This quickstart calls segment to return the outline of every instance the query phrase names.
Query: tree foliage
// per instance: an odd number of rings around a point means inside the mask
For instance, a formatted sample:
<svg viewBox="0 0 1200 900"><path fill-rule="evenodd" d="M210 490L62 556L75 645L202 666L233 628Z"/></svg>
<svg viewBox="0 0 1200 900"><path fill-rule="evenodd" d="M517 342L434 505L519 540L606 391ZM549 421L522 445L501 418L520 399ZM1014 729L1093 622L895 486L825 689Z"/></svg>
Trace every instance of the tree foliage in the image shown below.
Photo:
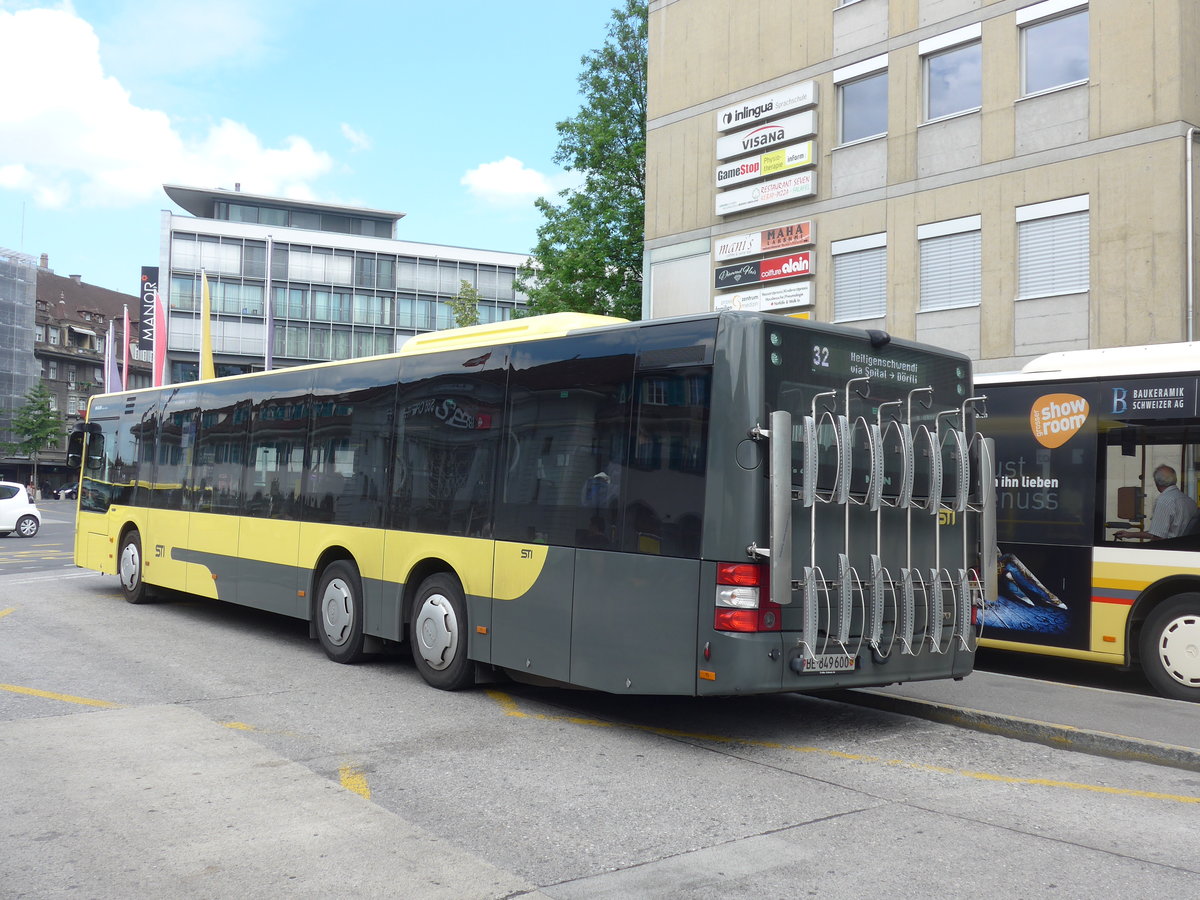
<svg viewBox="0 0 1200 900"><path fill-rule="evenodd" d="M477 289L466 280L460 280L460 292L448 302L457 327L466 327L476 325L480 323L479 308L480 295Z"/></svg>
<svg viewBox="0 0 1200 900"><path fill-rule="evenodd" d="M558 205L543 197L535 202L544 219L528 264L518 272L518 286L528 297L532 312L578 311L640 318L645 194L645 145L648 6L644 0L625 0L614 12L603 47L583 57L579 84L584 103L577 116L557 124L559 143L554 160L568 170L581 173L582 186L558 193Z"/></svg>
<svg viewBox="0 0 1200 900"><path fill-rule="evenodd" d="M26 454L34 463L35 479L38 454L43 450L57 445L63 429L63 423L58 413L51 408L52 395L43 381L39 381L25 396L25 404L14 412L9 429L18 437L17 441L4 443L5 452Z"/></svg>

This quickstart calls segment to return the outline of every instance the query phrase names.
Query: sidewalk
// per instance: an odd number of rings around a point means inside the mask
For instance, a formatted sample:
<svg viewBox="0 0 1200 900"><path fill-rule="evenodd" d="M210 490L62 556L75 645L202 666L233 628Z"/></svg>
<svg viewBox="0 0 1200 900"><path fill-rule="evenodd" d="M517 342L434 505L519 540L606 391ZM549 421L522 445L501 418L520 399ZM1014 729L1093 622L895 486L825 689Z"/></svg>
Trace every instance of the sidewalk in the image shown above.
<svg viewBox="0 0 1200 900"><path fill-rule="evenodd" d="M1200 772L1200 709L1197 704L1150 696L1136 695L988 672L976 671L962 681L921 682L878 688L836 692L837 699L871 707L1082 752L1116 758L1137 760Z"/></svg>

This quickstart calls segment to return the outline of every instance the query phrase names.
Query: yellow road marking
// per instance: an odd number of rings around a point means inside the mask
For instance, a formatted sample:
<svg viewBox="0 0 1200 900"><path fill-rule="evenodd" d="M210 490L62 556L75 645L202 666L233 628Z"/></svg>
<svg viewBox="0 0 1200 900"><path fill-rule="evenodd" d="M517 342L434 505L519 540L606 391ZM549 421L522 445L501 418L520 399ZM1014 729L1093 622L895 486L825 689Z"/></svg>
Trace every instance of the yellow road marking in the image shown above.
<svg viewBox="0 0 1200 900"><path fill-rule="evenodd" d="M816 754L839 759L904 768L997 783L1047 787L1192 804L1200 804L1200 797L1145 791L1039 778L1024 778L938 766L808 746L789 745L782 743L679 730L653 726L611 722L581 717L524 713L512 697L500 691L488 690L487 694L511 717L561 722L592 727L628 729L667 737L697 740L726 745L782 750L795 753Z"/></svg>
<svg viewBox="0 0 1200 900"><path fill-rule="evenodd" d="M8 615L14 612L16 608L8 608L0 611L0 618Z"/></svg>
<svg viewBox="0 0 1200 900"><path fill-rule="evenodd" d="M360 795L366 799L370 799L371 793L366 777L362 770L352 765L344 765L339 768L339 777L342 787Z"/></svg>
<svg viewBox="0 0 1200 900"><path fill-rule="evenodd" d="M226 722L224 723L219 723L224 727L235 730L252 731L258 730L253 726L245 723L237 722Z"/></svg>
<svg viewBox="0 0 1200 900"><path fill-rule="evenodd" d="M0 684L0 689L15 693L57 700L82 705L107 708L120 708L120 704L106 701L63 694L7 684Z"/></svg>

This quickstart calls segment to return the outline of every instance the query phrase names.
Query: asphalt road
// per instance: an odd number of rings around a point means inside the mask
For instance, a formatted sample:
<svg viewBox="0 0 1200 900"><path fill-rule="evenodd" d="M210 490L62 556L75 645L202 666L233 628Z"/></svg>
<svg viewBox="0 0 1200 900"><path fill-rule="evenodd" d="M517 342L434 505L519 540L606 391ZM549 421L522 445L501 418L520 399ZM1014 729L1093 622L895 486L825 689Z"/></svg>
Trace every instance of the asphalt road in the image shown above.
<svg viewBox="0 0 1200 900"><path fill-rule="evenodd" d="M426 687L403 652L344 667L327 661L300 622L181 595L141 607L124 604L115 578L63 567L51 522L38 539L0 541L0 897L260 896L549 897L860 897L865 893L899 896L1191 897L1200 881L1200 848L1194 839L1200 787L1196 772L1098 756L824 698L795 695L721 699L623 697L498 683L451 695ZM41 570L17 570L19 553L45 540Z"/></svg>

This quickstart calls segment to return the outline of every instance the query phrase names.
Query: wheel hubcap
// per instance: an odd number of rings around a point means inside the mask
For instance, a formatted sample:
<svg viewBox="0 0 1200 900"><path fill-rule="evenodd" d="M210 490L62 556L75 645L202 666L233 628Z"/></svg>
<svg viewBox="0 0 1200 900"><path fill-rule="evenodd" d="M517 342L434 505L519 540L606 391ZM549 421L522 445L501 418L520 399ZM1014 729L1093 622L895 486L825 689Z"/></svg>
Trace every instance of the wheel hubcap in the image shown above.
<svg viewBox="0 0 1200 900"><path fill-rule="evenodd" d="M1188 687L1200 687L1200 616L1186 615L1177 618L1168 623L1164 629L1158 643L1158 657L1165 672L1177 682Z"/></svg>
<svg viewBox="0 0 1200 900"><path fill-rule="evenodd" d="M137 588L140 572L140 557L137 546L133 542L125 545L121 555L120 564L120 576L123 586L127 591L132 592Z"/></svg>
<svg viewBox="0 0 1200 900"><path fill-rule="evenodd" d="M349 639L353 625L353 596L346 582L339 578L335 578L328 583L321 599L321 618L325 634L332 645L339 646L343 644Z"/></svg>
<svg viewBox="0 0 1200 900"><path fill-rule="evenodd" d="M25 518L19 524L20 533L24 536L30 536L36 533L37 528L37 524L35 520L31 518Z"/></svg>
<svg viewBox="0 0 1200 900"><path fill-rule="evenodd" d="M415 638L418 651L426 663L435 670L444 670L455 660L458 644L458 622L452 605L447 597L441 594L431 594L423 603L415 623Z"/></svg>

